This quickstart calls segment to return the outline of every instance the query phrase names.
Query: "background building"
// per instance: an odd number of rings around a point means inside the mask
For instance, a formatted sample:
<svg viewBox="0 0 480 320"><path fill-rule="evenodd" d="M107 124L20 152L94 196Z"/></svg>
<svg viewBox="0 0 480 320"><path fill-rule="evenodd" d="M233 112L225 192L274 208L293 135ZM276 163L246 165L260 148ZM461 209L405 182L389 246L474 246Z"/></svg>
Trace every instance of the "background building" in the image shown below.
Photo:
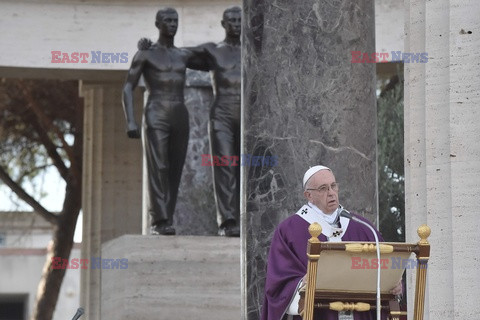
<svg viewBox="0 0 480 320"><path fill-rule="evenodd" d="M31 314L35 300L38 285L47 254L47 247L51 238L52 226L33 212L0 212L0 272L1 276L0 285L0 319L11 320L27 320ZM80 269L67 270L60 293L54 318L55 320L66 319L73 316L79 306L80 294ZM76 242L71 254L71 258L80 258L80 244Z"/></svg>

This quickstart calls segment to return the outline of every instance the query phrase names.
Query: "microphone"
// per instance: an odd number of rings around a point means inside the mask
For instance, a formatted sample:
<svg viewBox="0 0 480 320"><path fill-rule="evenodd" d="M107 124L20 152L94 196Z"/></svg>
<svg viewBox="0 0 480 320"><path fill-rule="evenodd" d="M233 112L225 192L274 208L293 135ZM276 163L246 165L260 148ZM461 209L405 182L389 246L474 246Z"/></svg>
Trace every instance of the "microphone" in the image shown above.
<svg viewBox="0 0 480 320"><path fill-rule="evenodd" d="M340 217L344 217L348 219L353 220L358 222L359 219L355 217L349 212L346 210L342 208L342 211L340 213Z"/></svg>
<svg viewBox="0 0 480 320"><path fill-rule="evenodd" d="M341 207L342 211L340 212L339 216L342 217L355 221L369 228L372 232L374 236L376 245L377 261L381 262L380 261L380 255L379 242L377 234L373 227L369 225L369 224L354 216L349 212ZM377 320L381 320L381 310L380 287L380 267L378 267L377 270L377 277L376 300L376 316Z"/></svg>
<svg viewBox="0 0 480 320"><path fill-rule="evenodd" d="M73 316L72 320L76 320L80 318L84 313L84 308L80 307L79 307L76 312L77 313Z"/></svg>

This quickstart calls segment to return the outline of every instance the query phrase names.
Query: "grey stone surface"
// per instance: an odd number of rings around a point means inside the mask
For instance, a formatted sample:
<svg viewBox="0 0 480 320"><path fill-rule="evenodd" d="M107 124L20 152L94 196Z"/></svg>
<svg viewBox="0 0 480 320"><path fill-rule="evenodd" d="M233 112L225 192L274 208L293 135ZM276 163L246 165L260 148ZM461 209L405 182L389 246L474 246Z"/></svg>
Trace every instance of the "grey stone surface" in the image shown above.
<svg viewBox="0 0 480 320"><path fill-rule="evenodd" d="M179 235L217 235L216 213L212 180L212 167L202 166L201 154L210 154L209 138L208 133L209 109L212 98L212 91L209 73L190 70L187 70L187 84L185 90L185 103L189 112L190 124L190 131L189 142L185 164L183 169L176 209L174 216L174 225Z"/></svg>
<svg viewBox="0 0 480 320"><path fill-rule="evenodd" d="M102 251L102 259L128 259L128 269L102 269L102 290L101 301L102 319L136 320L141 319L197 319L201 320L230 319L239 319L241 298L240 283L240 240L236 238L202 237L188 236L140 236L126 235L103 244Z"/></svg>
<svg viewBox="0 0 480 320"><path fill-rule="evenodd" d="M212 89L211 82L210 72L199 71L190 69L186 69L186 81L185 83L186 87L203 87Z"/></svg>
<svg viewBox="0 0 480 320"><path fill-rule="evenodd" d="M273 167L244 167L242 187L244 205L242 209L243 254L245 285L242 289L247 319L258 319L262 302L267 252L274 228L282 220L296 211L303 203L301 180L304 173L311 165L323 164L332 168L341 186L340 201L346 208L364 215L374 222L377 212L376 189L376 129L375 64L351 64L351 51L374 52L374 1L331 1L309 0L300 2L283 0L277 1L244 0L243 37L243 153L278 156L278 165Z"/></svg>

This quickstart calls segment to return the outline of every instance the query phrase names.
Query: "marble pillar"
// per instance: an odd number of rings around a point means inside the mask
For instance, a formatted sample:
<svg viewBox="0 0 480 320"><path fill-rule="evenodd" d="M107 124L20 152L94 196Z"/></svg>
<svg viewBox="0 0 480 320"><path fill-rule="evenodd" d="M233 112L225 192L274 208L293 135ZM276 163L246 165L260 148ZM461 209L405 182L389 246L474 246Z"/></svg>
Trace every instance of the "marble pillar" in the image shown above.
<svg viewBox="0 0 480 320"><path fill-rule="evenodd" d="M84 99L84 129L83 186L82 199L83 221L82 260L101 256L101 245L105 242L125 234L141 234L142 147L140 141L128 139L125 132L125 121L121 103L122 82L87 82L83 81L79 92ZM100 320L101 269L81 269L81 304L85 309L87 318L94 320ZM142 105L141 94L137 93L135 97L136 104Z"/></svg>
<svg viewBox="0 0 480 320"><path fill-rule="evenodd" d="M212 167L202 166L202 160L201 155L210 153L208 130L208 126L210 110L210 106L213 96L209 73L205 72L195 71L187 69L185 90L184 94L185 104L189 112L190 132L186 159L181 179L176 212L174 216L174 224L178 234L183 235L216 235L218 227L216 221L216 216L213 187L212 184Z"/></svg>
<svg viewBox="0 0 480 320"><path fill-rule="evenodd" d="M278 156L278 164L260 167L242 166L242 219L243 307L245 319L258 319L262 301L267 253L274 228L282 220L292 214L304 203L302 185L303 174L310 166L321 164L331 167L340 185L340 202L348 209L360 213L375 223L377 213L375 64L351 63L352 51L375 52L374 31L374 1L331 1L309 0L303 1L243 0L243 69L242 126L243 134L242 153L263 156Z"/></svg>
<svg viewBox="0 0 480 320"><path fill-rule="evenodd" d="M427 279L425 319L478 319L478 311L476 307L480 293L480 276L478 272L480 233L480 220L478 216L478 196L480 192L480 145L478 141L480 134L480 80L479 49L480 41L479 26L480 4L475 0L458 1L406 1L405 2L405 51L411 53L427 53L428 63L405 63L405 174L406 230L407 241L417 241L416 228L425 222L433 229L429 240L432 245ZM415 284L414 272L409 272L407 279L409 305L413 306L413 296Z"/></svg>

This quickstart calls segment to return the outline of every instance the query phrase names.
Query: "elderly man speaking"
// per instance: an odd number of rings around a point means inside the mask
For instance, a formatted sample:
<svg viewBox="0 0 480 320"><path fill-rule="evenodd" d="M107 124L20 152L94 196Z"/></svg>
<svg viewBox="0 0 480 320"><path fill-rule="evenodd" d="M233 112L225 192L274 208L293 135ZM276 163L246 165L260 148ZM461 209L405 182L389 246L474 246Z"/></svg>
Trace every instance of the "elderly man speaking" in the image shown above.
<svg viewBox="0 0 480 320"><path fill-rule="evenodd" d="M322 226L322 233L319 237L320 241L330 241L334 242L347 241L375 241L374 236L368 228L360 223L340 216L340 212L344 209L339 205L338 192L339 186L332 171L327 167L319 165L313 167L306 171L303 180L304 195L307 200L307 204L303 206L300 210L279 224L274 233L269 253L265 289L265 297L262 312L262 320L301 319L298 313L299 289L307 270L307 242L310 237L308 226L315 221ZM365 320L375 319L375 312L365 312L353 313L328 310L318 310L315 314L315 319L329 320L346 319ZM398 294L401 289L401 284L392 293ZM381 235L376 231L380 240L383 241ZM363 217L356 217L368 223Z"/></svg>

